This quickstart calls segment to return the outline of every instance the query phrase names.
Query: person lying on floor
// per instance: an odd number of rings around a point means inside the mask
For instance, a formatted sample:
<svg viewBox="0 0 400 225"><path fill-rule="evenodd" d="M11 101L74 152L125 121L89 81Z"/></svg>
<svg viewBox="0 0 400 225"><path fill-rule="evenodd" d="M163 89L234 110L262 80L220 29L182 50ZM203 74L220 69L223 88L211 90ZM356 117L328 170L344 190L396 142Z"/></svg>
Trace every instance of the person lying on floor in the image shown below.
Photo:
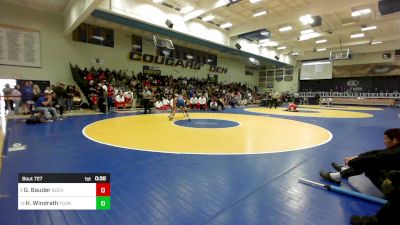
<svg viewBox="0 0 400 225"><path fill-rule="evenodd" d="M288 107L286 111L293 112L298 112L297 107L297 105L293 102L289 102Z"/></svg>
<svg viewBox="0 0 400 225"><path fill-rule="evenodd" d="M364 173L366 177L368 177L375 186L382 191L381 186L383 182L386 178L385 174L391 170L395 170L400 171L400 129L398 128L386 130L384 133L384 143L387 149L380 150L376 150L363 153L357 156L346 157L344 160L345 165L343 167L337 163L333 162L332 167L338 172L327 172L322 170L319 172L321 177L327 180L338 184L341 182L341 178L346 178Z"/></svg>
<svg viewBox="0 0 400 225"><path fill-rule="evenodd" d="M400 224L400 217L398 214L400 207L400 171L391 171L387 174L386 178L382 184L381 189L389 201L378 211L376 215L370 216L361 216L355 215L351 217L351 224L356 225L396 225Z"/></svg>

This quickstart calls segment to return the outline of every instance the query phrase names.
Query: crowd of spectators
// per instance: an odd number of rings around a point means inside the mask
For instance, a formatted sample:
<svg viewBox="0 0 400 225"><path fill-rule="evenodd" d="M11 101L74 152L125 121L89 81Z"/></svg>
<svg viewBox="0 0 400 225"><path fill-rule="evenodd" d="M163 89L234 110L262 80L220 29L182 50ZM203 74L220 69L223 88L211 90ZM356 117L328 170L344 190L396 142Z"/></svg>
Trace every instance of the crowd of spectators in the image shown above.
<svg viewBox="0 0 400 225"><path fill-rule="evenodd" d="M39 85L32 82L34 81L22 81L20 84L22 85L16 85L12 88L8 83L3 90L4 97L5 107L6 112L10 115L17 114L29 114L36 110L46 111L42 108L56 107L58 114L62 114L66 111L74 110L74 106L78 105L81 101L79 92L74 86L70 85L64 85L63 83L59 83L45 87L43 87L43 91ZM44 106L42 102L48 102Z"/></svg>
<svg viewBox="0 0 400 225"><path fill-rule="evenodd" d="M146 105L148 93L144 100L144 90L151 92L151 101L152 107L161 110L165 110L171 108L172 100L175 94L181 93L186 100L187 105L194 110L222 110L228 107L244 106L250 104L259 104L259 96L256 88L252 88L240 83L217 83L210 79L205 79L182 77L175 78L171 75L168 76L143 74L141 72L135 75L133 72L129 75L125 72L106 69L82 69L77 66L71 67L74 78L81 88L86 97L90 100L90 104L94 109L98 109L103 112L108 112L114 110L118 110L119 106L124 108L130 105L134 105L134 100L137 100L137 105Z"/></svg>
<svg viewBox="0 0 400 225"><path fill-rule="evenodd" d="M360 87L339 86L337 86L333 87L335 88L329 89L323 89L319 88L319 89L306 88L302 88L301 91L302 92L324 92L335 93L333 92L340 93L399 93L399 90L397 89L392 89L394 90L375 88L371 89L367 89Z"/></svg>

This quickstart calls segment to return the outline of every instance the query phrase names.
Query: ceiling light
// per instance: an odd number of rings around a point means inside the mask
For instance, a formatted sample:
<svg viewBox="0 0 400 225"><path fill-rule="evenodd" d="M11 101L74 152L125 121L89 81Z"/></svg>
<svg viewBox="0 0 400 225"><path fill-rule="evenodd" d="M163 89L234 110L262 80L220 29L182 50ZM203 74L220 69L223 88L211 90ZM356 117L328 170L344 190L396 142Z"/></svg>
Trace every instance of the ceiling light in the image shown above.
<svg viewBox="0 0 400 225"><path fill-rule="evenodd" d="M164 0L153 0L154 3L160 3Z"/></svg>
<svg viewBox="0 0 400 225"><path fill-rule="evenodd" d="M302 35L309 34L309 33L313 33L315 31L312 29L306 29L308 30L304 30L300 32Z"/></svg>
<svg viewBox="0 0 400 225"><path fill-rule="evenodd" d="M226 5L230 2L229 1L223 0L218 0L216 4L215 2L215 7L218 8L222 6Z"/></svg>
<svg viewBox="0 0 400 225"><path fill-rule="evenodd" d="M321 34L320 33L312 32L314 33L310 33L302 35L297 39L300 41L302 41L307 40L321 36Z"/></svg>
<svg viewBox="0 0 400 225"><path fill-rule="evenodd" d="M363 15L371 13L371 9L367 8L368 9L356 10L358 11L353 11L351 15L352 15L352 17L360 16Z"/></svg>
<svg viewBox="0 0 400 225"><path fill-rule="evenodd" d="M346 26L356 24L355 18L350 18L352 17L345 19L341 20L342 26Z"/></svg>
<svg viewBox="0 0 400 225"><path fill-rule="evenodd" d="M370 43L371 45L382 44L384 42L380 41L375 41Z"/></svg>
<svg viewBox="0 0 400 225"><path fill-rule="evenodd" d="M315 50L319 52L322 51L326 51L326 48L319 48L321 49L319 49Z"/></svg>
<svg viewBox="0 0 400 225"><path fill-rule="evenodd" d="M249 60L252 64L257 65L261 64L260 63L259 60L256 59L252 57L250 57Z"/></svg>
<svg viewBox="0 0 400 225"><path fill-rule="evenodd" d="M194 8L191 6L189 5L184 7L179 11L184 14L191 12Z"/></svg>
<svg viewBox="0 0 400 225"><path fill-rule="evenodd" d="M186 58L190 60L194 58L193 57L192 55L186 55Z"/></svg>
<svg viewBox="0 0 400 225"><path fill-rule="evenodd" d="M357 22L351 21L347 21L343 23L342 22L342 26L347 26L355 24Z"/></svg>
<svg viewBox="0 0 400 225"><path fill-rule="evenodd" d="M322 40L318 40L314 43L320 44L318 43L324 43L328 41L325 39L320 39Z"/></svg>
<svg viewBox="0 0 400 225"><path fill-rule="evenodd" d="M377 28L377 26L368 26L370 27L365 27L360 30L363 31L373 30Z"/></svg>
<svg viewBox="0 0 400 225"><path fill-rule="evenodd" d="M349 37L354 38L360 38L365 36L364 33L356 33L358 34L353 34Z"/></svg>
<svg viewBox="0 0 400 225"><path fill-rule="evenodd" d="M220 25L220 28L224 29L232 26L232 23L228 23L230 22Z"/></svg>
<svg viewBox="0 0 400 225"><path fill-rule="evenodd" d="M281 50L287 49L287 47L285 46L281 46L276 49Z"/></svg>
<svg viewBox="0 0 400 225"><path fill-rule="evenodd" d="M314 22L314 20L311 15L307 14L308 15L301 16L299 20L304 24L302 25L305 25L310 24Z"/></svg>
<svg viewBox="0 0 400 225"><path fill-rule="evenodd" d="M214 16L210 15L206 16L201 19L206 22L211 20L215 18Z"/></svg>
<svg viewBox="0 0 400 225"><path fill-rule="evenodd" d="M106 38L100 36L94 35L90 37L93 39L99 40L102 41Z"/></svg>
<svg viewBox="0 0 400 225"><path fill-rule="evenodd" d="M299 53L298 52L295 52L291 53L291 55L299 55Z"/></svg>
<svg viewBox="0 0 400 225"><path fill-rule="evenodd" d="M301 65L305 66L310 65L318 65L327 64L331 64L331 62L329 61L318 61L314 62L304 63Z"/></svg>
<svg viewBox="0 0 400 225"><path fill-rule="evenodd" d="M163 49L162 52L165 56L169 56L171 52L171 51L167 49Z"/></svg>
<svg viewBox="0 0 400 225"><path fill-rule="evenodd" d="M265 30L264 30L260 32L260 34L266 37L270 37L271 33L269 31Z"/></svg>
<svg viewBox="0 0 400 225"><path fill-rule="evenodd" d="M253 4L258 2L262 0L249 0L249 2L253 3Z"/></svg>
<svg viewBox="0 0 400 225"><path fill-rule="evenodd" d="M262 43L261 46L275 47L279 45L276 41L269 41Z"/></svg>
<svg viewBox="0 0 400 225"><path fill-rule="evenodd" d="M253 17L256 17L267 14L267 12L268 11L264 10L253 14Z"/></svg>
<svg viewBox="0 0 400 225"><path fill-rule="evenodd" d="M289 31L293 29L292 26L287 26L279 28L279 30L280 32L284 32Z"/></svg>

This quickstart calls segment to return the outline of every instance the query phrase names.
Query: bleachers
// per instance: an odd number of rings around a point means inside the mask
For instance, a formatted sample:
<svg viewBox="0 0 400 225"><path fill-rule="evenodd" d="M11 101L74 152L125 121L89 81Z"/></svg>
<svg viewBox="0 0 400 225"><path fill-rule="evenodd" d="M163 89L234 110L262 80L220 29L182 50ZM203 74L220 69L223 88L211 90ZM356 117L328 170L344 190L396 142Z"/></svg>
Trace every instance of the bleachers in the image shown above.
<svg viewBox="0 0 400 225"><path fill-rule="evenodd" d="M396 106L396 101L400 101L400 93L360 93L338 92L299 92L299 96L303 98L315 98L316 95L318 95L322 98L332 98L332 104L342 104L363 105L391 106L392 107Z"/></svg>
<svg viewBox="0 0 400 225"><path fill-rule="evenodd" d="M388 106L394 106L395 104L395 99L383 98L351 98L345 97L347 98L332 98L332 104L343 104L362 105L369 105Z"/></svg>

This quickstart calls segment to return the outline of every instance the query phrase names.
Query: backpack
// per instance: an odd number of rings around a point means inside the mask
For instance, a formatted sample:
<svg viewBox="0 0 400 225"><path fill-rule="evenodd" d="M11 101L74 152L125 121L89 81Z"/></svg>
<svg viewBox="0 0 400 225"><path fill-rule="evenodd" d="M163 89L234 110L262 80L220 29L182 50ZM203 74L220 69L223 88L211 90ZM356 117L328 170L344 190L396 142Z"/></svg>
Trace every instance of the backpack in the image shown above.
<svg viewBox="0 0 400 225"><path fill-rule="evenodd" d="M38 124L43 122L40 117L41 116L37 116L33 115L32 116L27 119L26 118L26 123L29 124Z"/></svg>

